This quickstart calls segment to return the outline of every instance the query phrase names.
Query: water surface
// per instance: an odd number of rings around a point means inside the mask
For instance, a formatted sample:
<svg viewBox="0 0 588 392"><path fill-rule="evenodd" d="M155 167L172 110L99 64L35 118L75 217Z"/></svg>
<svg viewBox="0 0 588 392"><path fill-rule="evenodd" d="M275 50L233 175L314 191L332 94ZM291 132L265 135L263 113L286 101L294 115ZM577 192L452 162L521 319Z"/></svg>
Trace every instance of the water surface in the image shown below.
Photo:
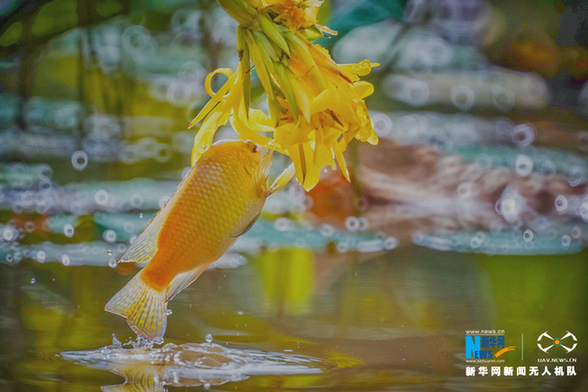
<svg viewBox="0 0 588 392"><path fill-rule="evenodd" d="M130 277L130 273L105 266L65 266L61 263L25 260L15 265L1 265L2 315L2 370L5 390L97 390L101 387L125 384L125 390L159 390L180 387L207 388L211 390L274 390L278 389L343 390L506 390L582 390L586 377L586 299L588 259L585 252L556 256L490 256L478 254L443 252L415 247L403 247L386 253L333 253L303 249L281 249L246 258L239 267L211 269L170 303L171 311L164 346L132 348L135 337L122 318L102 311L104 304ZM533 342L543 331L573 331L580 341L572 356L578 358L576 377L465 378L465 331L470 329L504 329L506 340L517 348L504 356L507 366L536 365L538 357L545 357ZM521 333L525 336L523 351L519 345Z"/></svg>

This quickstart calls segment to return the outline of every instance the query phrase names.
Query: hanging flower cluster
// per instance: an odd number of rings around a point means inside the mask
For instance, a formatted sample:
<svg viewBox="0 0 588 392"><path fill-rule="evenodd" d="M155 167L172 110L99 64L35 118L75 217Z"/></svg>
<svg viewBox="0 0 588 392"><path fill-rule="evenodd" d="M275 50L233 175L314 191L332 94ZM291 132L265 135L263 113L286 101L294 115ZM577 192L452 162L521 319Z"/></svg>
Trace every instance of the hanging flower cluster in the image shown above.
<svg viewBox="0 0 588 392"><path fill-rule="evenodd" d="M358 78L368 74L375 65L366 60L358 64L343 65L335 63L325 49L310 42L334 31L317 24L316 16L321 2L316 0L217 0L226 12L240 23L237 32L237 45L240 61L236 71L224 68L212 72L205 81L205 87L211 99L192 122L190 126L203 122L196 136L192 157L193 163L211 143L215 132L228 121L241 138L290 156L293 165L282 181L287 182L294 174L305 189L310 190L317 184L321 167L329 166L335 169L337 162L349 181L349 173L342 154L353 139L374 144L378 142L364 99L373 93L373 85ZM251 75L253 67L267 95L269 116L259 110L250 108ZM229 78L217 92L212 91L211 80L218 73Z"/></svg>

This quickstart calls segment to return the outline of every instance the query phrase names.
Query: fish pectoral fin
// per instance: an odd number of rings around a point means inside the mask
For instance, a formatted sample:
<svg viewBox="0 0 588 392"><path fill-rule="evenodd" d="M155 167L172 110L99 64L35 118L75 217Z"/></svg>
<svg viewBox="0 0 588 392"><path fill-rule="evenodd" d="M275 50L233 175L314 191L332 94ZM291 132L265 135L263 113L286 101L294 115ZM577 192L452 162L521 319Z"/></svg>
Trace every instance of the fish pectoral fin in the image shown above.
<svg viewBox="0 0 588 392"><path fill-rule="evenodd" d="M174 203L170 201L152 220L133 242L128 249L122 256L118 262L146 262L150 261L158 250L157 246L159 235L167 217Z"/></svg>
<svg viewBox="0 0 588 392"><path fill-rule="evenodd" d="M126 318L127 322L133 331L142 336L158 343L163 341L163 337L166 329L167 321L167 305L165 299L165 293L152 288L143 281L140 272L119 291L115 294L105 306L106 311L119 315Z"/></svg>
<svg viewBox="0 0 588 392"><path fill-rule="evenodd" d="M269 196L282 188L289 183L290 180L294 177L295 173L295 167L293 163L292 163L278 176L267 192L267 196Z"/></svg>
<svg viewBox="0 0 588 392"><path fill-rule="evenodd" d="M208 267L206 266L200 266L196 268L179 274L171 281L166 290L165 301L168 302L172 299L180 292L188 286L200 276L203 271Z"/></svg>
<svg viewBox="0 0 588 392"><path fill-rule="evenodd" d="M272 160L272 151L270 151L262 158L258 166L256 167L252 177L253 184L254 184L256 189L259 189L261 193L258 195L262 197L266 195L267 191L269 173L271 168Z"/></svg>
<svg viewBox="0 0 588 392"><path fill-rule="evenodd" d="M244 228L235 234L229 236L235 238L240 236L244 234L251 229L251 227L255 224L258 219L260 215L260 213L258 213Z"/></svg>

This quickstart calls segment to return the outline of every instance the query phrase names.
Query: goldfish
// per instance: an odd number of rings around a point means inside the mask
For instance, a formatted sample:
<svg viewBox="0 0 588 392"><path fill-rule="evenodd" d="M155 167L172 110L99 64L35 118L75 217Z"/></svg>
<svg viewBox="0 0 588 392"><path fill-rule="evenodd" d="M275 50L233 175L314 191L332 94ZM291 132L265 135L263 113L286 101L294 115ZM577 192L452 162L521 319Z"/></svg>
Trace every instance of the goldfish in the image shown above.
<svg viewBox="0 0 588 392"><path fill-rule="evenodd" d="M281 176L268 188L268 179L272 158L272 152L251 142L237 141L221 141L210 146L199 158L164 207L152 220L121 257L119 262L149 262L146 266L125 285L105 306L104 310L124 317L132 330L139 335L156 342L162 342L167 324L167 302L198 278L207 267L223 255L233 243L255 223L261 212L267 197L285 184Z"/></svg>

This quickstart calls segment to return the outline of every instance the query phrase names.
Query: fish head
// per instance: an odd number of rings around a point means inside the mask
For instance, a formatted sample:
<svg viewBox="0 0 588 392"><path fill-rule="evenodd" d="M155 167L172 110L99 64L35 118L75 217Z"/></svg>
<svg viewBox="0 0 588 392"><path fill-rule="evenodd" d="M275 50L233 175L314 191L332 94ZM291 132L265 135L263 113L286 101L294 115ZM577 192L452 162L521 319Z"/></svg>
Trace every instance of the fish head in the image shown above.
<svg viewBox="0 0 588 392"><path fill-rule="evenodd" d="M273 151L249 141L244 143L247 151L245 160L243 161L246 169L251 175L252 184L257 191L260 197L265 198L268 190L268 180L271 167Z"/></svg>
<svg viewBox="0 0 588 392"><path fill-rule="evenodd" d="M273 150L268 149L249 141L228 141L225 140L214 143L215 151L226 150L222 155L233 157L229 159L236 159L239 165L242 165L247 176L250 177L251 185L260 199L265 199L268 192L268 181L272 160L272 156ZM233 150L232 154L227 150Z"/></svg>

